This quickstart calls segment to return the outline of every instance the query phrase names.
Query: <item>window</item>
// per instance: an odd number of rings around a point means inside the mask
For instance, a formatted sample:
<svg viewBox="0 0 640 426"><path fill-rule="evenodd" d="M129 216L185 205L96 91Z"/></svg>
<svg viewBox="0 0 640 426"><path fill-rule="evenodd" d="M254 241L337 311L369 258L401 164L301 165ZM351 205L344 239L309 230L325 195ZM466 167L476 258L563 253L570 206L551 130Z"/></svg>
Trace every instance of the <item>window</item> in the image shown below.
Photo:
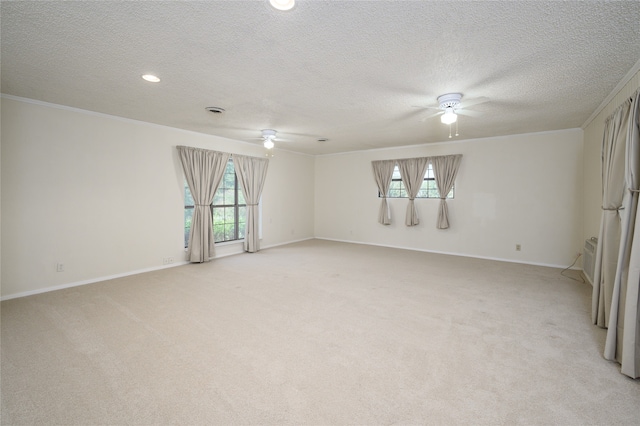
<svg viewBox="0 0 640 426"><path fill-rule="evenodd" d="M215 243L228 241L241 240L245 238L246 203L237 179L234 168L233 161L230 159L227 164L222 180L214 196L213 202L210 207L212 212L213 221L214 239ZM187 185L185 181L185 248L188 244L189 234L193 215L194 201Z"/></svg>
<svg viewBox="0 0 640 426"><path fill-rule="evenodd" d="M431 163L429 164L422 184L416 198L440 198L439 192L435 180ZM406 190L401 178L400 172L398 167L396 164L392 177L388 198L408 198ZM454 188L452 188L446 198L454 198ZM383 194L379 194L380 197Z"/></svg>

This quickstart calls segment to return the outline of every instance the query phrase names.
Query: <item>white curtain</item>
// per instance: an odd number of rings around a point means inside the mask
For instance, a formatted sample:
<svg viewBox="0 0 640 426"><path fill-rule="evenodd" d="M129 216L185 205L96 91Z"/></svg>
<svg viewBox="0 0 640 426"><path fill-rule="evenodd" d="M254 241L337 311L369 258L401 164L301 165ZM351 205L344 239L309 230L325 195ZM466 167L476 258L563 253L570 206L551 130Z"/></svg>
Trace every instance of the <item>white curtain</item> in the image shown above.
<svg viewBox="0 0 640 426"><path fill-rule="evenodd" d="M633 378L640 378L640 228L640 220L638 210L638 191L640 186L640 109L638 105L640 98L638 90L633 98L624 103L605 123L605 133L603 143L603 210L598 248L596 255L596 272L594 276L593 303L592 317L597 326L608 327L604 353L605 359L618 361L621 365L621 372Z"/></svg>
<svg viewBox="0 0 640 426"><path fill-rule="evenodd" d="M236 155L232 155L235 171L246 201L247 211L244 245L244 250L248 252L255 252L259 251L259 208L258 206L265 180L268 166L268 159Z"/></svg>
<svg viewBox="0 0 640 426"><path fill-rule="evenodd" d="M214 239L212 221L211 205L215 193L223 176L230 154L208 150L182 146L177 146L186 180L194 200L194 208L188 246L187 257L190 262L208 262L210 258L214 256Z"/></svg>
<svg viewBox="0 0 640 426"><path fill-rule="evenodd" d="M436 185L437 185L440 196L440 203L437 224L437 229L445 229L449 228L448 209L446 198L447 195L451 190L455 182L455 180L462 158L462 154L457 155L439 156L432 158L432 163Z"/></svg>
<svg viewBox="0 0 640 426"><path fill-rule="evenodd" d="M417 210L414 201L421 187L429 162L429 157L421 157L419 158L414 158L397 160L398 165L401 176L403 182L409 198L409 203L406 214L405 223L408 226L419 225L419 220Z"/></svg>
<svg viewBox="0 0 640 426"><path fill-rule="evenodd" d="M382 199L378 217L378 221L380 224L387 225L391 224L390 211L387 200L389 189L392 179L394 169L396 164L395 160L383 160L381 161L372 161L373 174L380 194Z"/></svg>
<svg viewBox="0 0 640 426"><path fill-rule="evenodd" d="M638 90L629 108L630 112L626 134L626 142L624 168L624 191L620 211L621 221L621 231L617 266L612 295L611 310L609 321L604 355L606 359L618 361L621 365L621 372L633 378L640 378L640 313L639 309L640 263L640 222L638 218L638 200L640 184L640 110L638 104L640 98Z"/></svg>
<svg viewBox="0 0 640 426"><path fill-rule="evenodd" d="M622 201L624 193L624 162L627 132L630 109L630 101L626 101L605 123L605 129L602 148L602 211L597 251L596 251L592 305L592 321L600 327L607 327L609 322L611 304L619 251L621 230L621 213Z"/></svg>

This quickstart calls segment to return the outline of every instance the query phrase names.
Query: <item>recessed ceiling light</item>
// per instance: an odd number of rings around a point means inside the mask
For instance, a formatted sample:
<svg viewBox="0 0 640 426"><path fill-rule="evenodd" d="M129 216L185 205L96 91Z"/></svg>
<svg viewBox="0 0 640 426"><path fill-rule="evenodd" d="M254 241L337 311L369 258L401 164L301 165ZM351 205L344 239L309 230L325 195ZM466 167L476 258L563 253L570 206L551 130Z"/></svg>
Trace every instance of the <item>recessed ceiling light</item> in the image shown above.
<svg viewBox="0 0 640 426"><path fill-rule="evenodd" d="M157 77L157 76L150 74L141 75L143 76L141 77L146 81L155 83L160 82L160 78Z"/></svg>
<svg viewBox="0 0 640 426"><path fill-rule="evenodd" d="M284 11L292 9L295 5L295 0L268 0L271 5L271 6L279 10L283 10Z"/></svg>

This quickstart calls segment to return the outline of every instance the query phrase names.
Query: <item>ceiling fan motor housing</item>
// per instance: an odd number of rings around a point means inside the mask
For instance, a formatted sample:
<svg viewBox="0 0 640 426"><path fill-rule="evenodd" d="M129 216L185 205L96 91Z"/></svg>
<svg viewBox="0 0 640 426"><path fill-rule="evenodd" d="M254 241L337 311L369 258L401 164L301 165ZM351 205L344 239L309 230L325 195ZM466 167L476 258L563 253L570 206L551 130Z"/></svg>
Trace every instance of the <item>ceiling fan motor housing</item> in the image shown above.
<svg viewBox="0 0 640 426"><path fill-rule="evenodd" d="M438 100L440 109L445 110L448 108L452 108L455 109L459 107L462 96L462 94L458 93L453 93L447 94L442 95L437 98Z"/></svg>
<svg viewBox="0 0 640 426"><path fill-rule="evenodd" d="M276 137L277 132L275 130L269 129L265 129L263 130L262 131L262 137L266 139L275 139Z"/></svg>

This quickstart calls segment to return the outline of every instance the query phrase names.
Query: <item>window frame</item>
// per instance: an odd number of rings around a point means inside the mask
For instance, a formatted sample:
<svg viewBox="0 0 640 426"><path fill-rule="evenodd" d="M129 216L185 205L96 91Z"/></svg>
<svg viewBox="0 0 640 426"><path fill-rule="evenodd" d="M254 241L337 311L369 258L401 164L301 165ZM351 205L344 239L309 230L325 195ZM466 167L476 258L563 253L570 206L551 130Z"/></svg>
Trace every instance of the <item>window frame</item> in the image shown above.
<svg viewBox="0 0 640 426"><path fill-rule="evenodd" d="M421 189L415 199L440 199L439 191L435 182L435 177L433 172L433 168L430 162L425 172L425 176L421 185ZM397 163L394 167L393 175L398 175L397 179L392 177L388 193L386 198L391 199L409 198L406 192L406 189L401 177ZM446 199L450 200L455 198L455 183L451 190L447 195ZM433 182L434 186L433 188L422 188L425 182ZM435 190L439 196L430 196L429 192ZM399 195L396 196L392 195L392 191L399 191ZM393 188L394 182L399 183L397 188ZM381 199L383 195L378 190L378 197ZM422 193L426 193L426 195L419 195Z"/></svg>
<svg viewBox="0 0 640 426"><path fill-rule="evenodd" d="M225 175L230 163L233 168L234 180L233 196L234 204L214 204L216 196L214 198L209 206L212 218L212 224L214 236L214 242L217 244L241 241L245 238L244 234L240 237L240 225L244 223L244 229L246 233L246 222L241 222L241 208L246 208L246 202L239 183L238 178L232 158L230 158L225 167ZM223 232L223 240L215 240L215 209L221 209L224 217L226 208L234 208L234 216L233 225L234 227L233 238L226 240L226 232ZM195 204L187 204L187 198L193 198L190 194L190 189L185 179L185 203L184 208L185 214L184 218L185 234L185 249L188 245L189 233L186 232L188 228L190 233L190 224L187 229L188 210L193 211ZM219 190L229 189L224 187L224 175L216 191L216 195ZM241 196L244 201L244 205L239 203ZM189 196L186 194L189 190ZM223 225L228 224L225 221Z"/></svg>

